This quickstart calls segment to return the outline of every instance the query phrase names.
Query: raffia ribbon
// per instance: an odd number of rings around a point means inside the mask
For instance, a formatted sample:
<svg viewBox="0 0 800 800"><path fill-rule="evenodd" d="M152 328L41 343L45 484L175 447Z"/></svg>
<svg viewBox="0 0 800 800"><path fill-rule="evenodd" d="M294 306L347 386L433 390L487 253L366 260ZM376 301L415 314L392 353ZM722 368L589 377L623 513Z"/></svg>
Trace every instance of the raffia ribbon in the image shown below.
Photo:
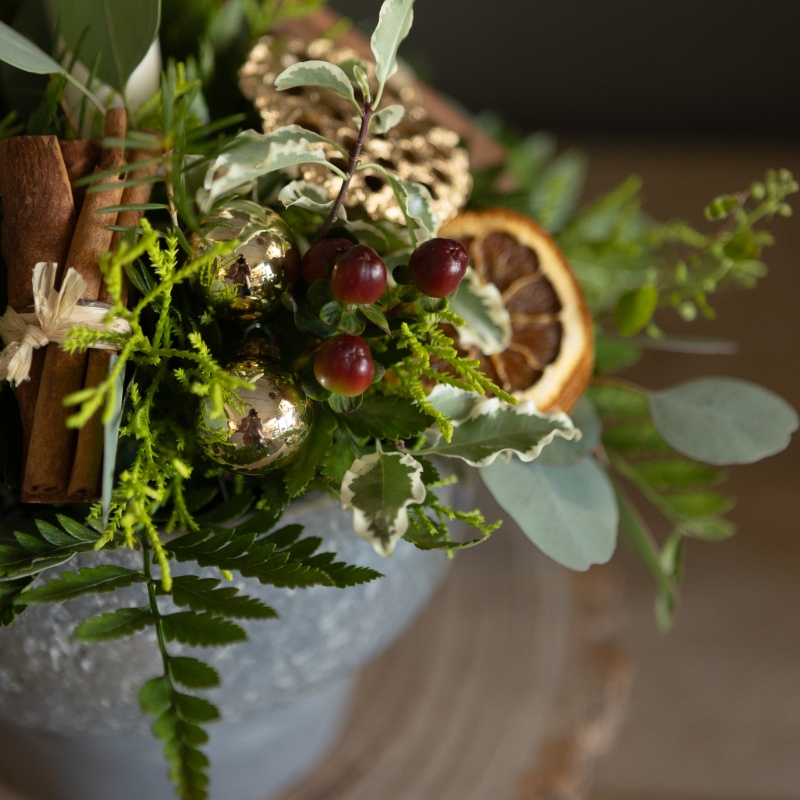
<svg viewBox="0 0 800 800"><path fill-rule="evenodd" d="M28 379L31 366L33 350L51 343L62 343L73 328L83 326L92 330L126 334L131 332L129 322L116 318L107 321L108 308L95 306L78 305L86 285L84 279L73 269L69 269L64 279L60 291L55 289L57 264L41 262L36 264L33 275L34 313L18 313L9 306L0 320L0 336L6 346L0 354L0 380L7 380L17 385ZM112 350L118 349L113 344L99 343L91 346L97 349Z"/></svg>

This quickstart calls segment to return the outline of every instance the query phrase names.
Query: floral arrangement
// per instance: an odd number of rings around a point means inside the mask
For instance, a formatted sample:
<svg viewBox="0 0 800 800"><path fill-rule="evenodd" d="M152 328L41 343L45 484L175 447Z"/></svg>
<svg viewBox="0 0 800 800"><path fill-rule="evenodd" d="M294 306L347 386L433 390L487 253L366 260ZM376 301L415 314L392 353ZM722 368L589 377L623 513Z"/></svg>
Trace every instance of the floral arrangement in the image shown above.
<svg viewBox="0 0 800 800"><path fill-rule="evenodd" d="M277 527L288 504L311 491L328 492L353 514L354 532L387 558L401 537L424 550L454 551L481 543L500 525L442 502L435 492L472 467L525 534L549 556L576 570L610 559L620 532L656 578L658 622L672 624L687 539L723 540L733 534L727 497L711 489L722 465L755 461L785 448L798 421L793 409L769 391L742 381L709 377L655 393L610 375L635 361L649 345L687 347L664 336L653 319L658 308L672 308L686 321L714 314L708 296L727 285L751 288L765 272L760 253L772 240L760 220L792 212L785 199L799 187L784 169L742 192L719 196L705 211L718 230L704 234L683 223L658 224L641 213L638 180L629 180L589 207L577 207L585 164L575 153L560 154L546 135L517 139L488 118L483 123L506 148L504 163L475 173L470 210L441 220L441 202L424 183L402 177L369 143L389 141L408 113L392 89L399 47L413 23L413 0L385 0L371 42L372 60L296 57L264 87L334 109L353 135L334 139L297 122L265 130L241 129L253 108L230 82L256 41L281 21L313 12L320 2L227 1L188 15L187 4L154 0L131 0L102 17L99 3L86 2L79 13L62 0L51 3L58 29L52 56L16 29L0 21L0 60L44 80L40 104L24 118L12 112L0 123L0 180L4 301L0 449L4 481L0 533L0 625L10 625L28 607L141 584L142 604L84 620L74 635L85 642L104 642L154 628L164 673L144 684L141 695L181 798L206 797L205 727L219 712L201 693L221 678L201 660L173 654L170 643L223 647L246 637L236 619L270 619L275 611L224 583L235 572L278 587L349 586L381 578L374 570L341 563L295 526ZM108 565L69 571L63 567L79 553L119 548L141 551L141 570ZM624 478L671 521L674 532L659 546L617 479ZM130 78L159 35L164 51L174 54L150 92ZM174 561L193 561L211 577L171 576ZM390 197L392 211L366 211L370 190ZM472 527L472 539L452 538L454 520ZM262 56L283 46L274 36L258 43ZM199 53L187 52L178 29L200 42ZM252 55L243 74L262 76Z"/></svg>

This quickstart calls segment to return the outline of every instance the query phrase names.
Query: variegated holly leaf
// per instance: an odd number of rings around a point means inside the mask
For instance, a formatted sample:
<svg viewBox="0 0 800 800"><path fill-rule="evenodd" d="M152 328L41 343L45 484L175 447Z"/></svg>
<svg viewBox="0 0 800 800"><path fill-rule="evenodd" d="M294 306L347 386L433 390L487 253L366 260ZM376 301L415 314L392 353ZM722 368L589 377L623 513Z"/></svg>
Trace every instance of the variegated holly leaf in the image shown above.
<svg viewBox="0 0 800 800"><path fill-rule="evenodd" d="M360 112L360 107L356 101L352 84L346 73L337 65L324 61L316 61L312 60L294 64L289 67L276 78L274 84L277 90L282 91L298 87L311 86L327 89L342 97L351 101Z"/></svg>
<svg viewBox="0 0 800 800"><path fill-rule="evenodd" d="M278 199L285 207L300 207L323 216L327 216L333 207L334 201L330 199L326 190L322 187L309 181L297 180L289 183L279 192ZM347 223L347 216L344 206L341 206L337 219Z"/></svg>
<svg viewBox="0 0 800 800"><path fill-rule="evenodd" d="M250 129L240 133L226 150L220 154L206 173L203 188L198 191L197 201L202 210L208 211L217 199L271 172L305 163L317 163L325 165L343 177L340 170L328 162L322 149L313 145L328 144L341 149L328 139L296 125L289 125L263 135Z"/></svg>
<svg viewBox="0 0 800 800"><path fill-rule="evenodd" d="M493 398L476 404L467 419L456 426L450 442L446 442L438 431L433 433L434 439L432 445L420 452L424 455L436 455L451 458L459 458L476 467L484 467L493 463L497 456L503 454L506 459L515 454L524 462L533 461L557 435L569 440L580 437L580 432L564 412L541 414L530 400L513 406Z"/></svg>
<svg viewBox="0 0 800 800"><path fill-rule="evenodd" d="M512 333L511 318L498 288L492 282L482 283L477 273L472 267L468 267L466 274L454 296L450 300L450 309L467 323L457 330L460 343L467 346L476 346L485 355L497 354L506 350L511 342Z"/></svg>
<svg viewBox="0 0 800 800"><path fill-rule="evenodd" d="M427 401L436 409L448 417L455 426L469 418L474 408L486 399L483 395L473 392L466 391L444 384L437 384L427 397Z"/></svg>
<svg viewBox="0 0 800 800"><path fill-rule="evenodd" d="M423 466L410 455L395 452L387 453L379 451L356 460L344 476L341 488L342 509L354 511L354 530L360 538L371 543L381 556L390 556L396 544L408 529L409 522L407 509L408 505L422 503L426 497L426 489L422 479Z"/></svg>

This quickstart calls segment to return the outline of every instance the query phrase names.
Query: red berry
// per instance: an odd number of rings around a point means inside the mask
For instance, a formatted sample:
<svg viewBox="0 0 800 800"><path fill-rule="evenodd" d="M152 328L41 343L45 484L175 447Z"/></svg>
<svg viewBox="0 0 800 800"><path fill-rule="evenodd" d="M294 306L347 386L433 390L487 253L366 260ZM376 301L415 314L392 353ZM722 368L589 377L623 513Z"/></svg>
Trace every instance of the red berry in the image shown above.
<svg viewBox="0 0 800 800"><path fill-rule="evenodd" d="M409 269L414 286L425 295L436 298L443 298L454 292L458 287L467 269L469 257L465 248L457 241L451 239L435 238L419 246L410 257Z"/></svg>
<svg viewBox="0 0 800 800"><path fill-rule="evenodd" d="M328 278L333 264L340 255L353 247L353 243L343 238L334 238L323 240L313 245L306 253L302 261L302 274L305 281L309 286L317 280Z"/></svg>
<svg viewBox="0 0 800 800"><path fill-rule="evenodd" d="M371 384L374 378L375 368L369 347L360 336L348 334L340 334L324 342L318 353L314 367L314 373L317 380L324 388L336 394L348 397L355 397L363 393Z"/></svg>
<svg viewBox="0 0 800 800"><path fill-rule="evenodd" d="M387 271L384 263L373 249L365 245L357 245L341 255L335 263L331 277L331 289L334 297L342 303L353 304L368 304L377 301L383 293L387 280Z"/></svg>

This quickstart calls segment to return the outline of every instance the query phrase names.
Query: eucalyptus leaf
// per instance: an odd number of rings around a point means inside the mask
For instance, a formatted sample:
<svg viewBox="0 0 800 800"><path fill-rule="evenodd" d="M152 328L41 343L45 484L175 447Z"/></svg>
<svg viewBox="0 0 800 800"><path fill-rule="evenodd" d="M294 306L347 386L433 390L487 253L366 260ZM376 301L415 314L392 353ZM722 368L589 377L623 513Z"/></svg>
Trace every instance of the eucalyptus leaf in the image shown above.
<svg viewBox="0 0 800 800"><path fill-rule="evenodd" d="M427 492L422 479L423 466L408 453L385 453L379 450L372 454L356 460L345 475L341 487L341 501L343 510L352 510L354 515L354 528L357 535L371 544L380 555L386 557L391 555L397 542L407 531L409 523L407 506L424 502Z"/></svg>
<svg viewBox="0 0 800 800"><path fill-rule="evenodd" d="M380 11L378 23L371 38L371 47L376 63L376 76L381 89L386 82L397 70L397 53L400 45L407 36L413 23L413 8L414 0L385 0Z"/></svg>
<svg viewBox="0 0 800 800"><path fill-rule="evenodd" d="M329 90L343 98L351 101L360 112L360 107L355 98L352 83L344 71L338 66L330 62L313 60L296 63L290 66L275 79L275 88L280 91L306 86L312 86Z"/></svg>
<svg viewBox="0 0 800 800"><path fill-rule="evenodd" d="M373 115L372 120L373 129L376 134L384 134L396 126L403 118L405 114L405 109L403 105L399 104L394 104L385 108Z"/></svg>
<svg viewBox="0 0 800 800"><path fill-rule="evenodd" d="M60 32L73 52L82 36L79 58L84 64L91 65L99 54L97 77L120 93L124 93L129 77L146 56L158 33L161 11L161 0L125 0L121 2L110 2L106 0L47 0L53 22L58 24Z"/></svg>
<svg viewBox="0 0 800 800"><path fill-rule="evenodd" d="M218 156L206 173L203 189L198 191L198 203L203 211L208 211L220 197L271 172L306 163L316 163L324 165L341 175L341 171L329 164L322 149L313 145L334 144L325 138L296 125L289 125L263 135L250 129L240 133L226 150Z"/></svg>
<svg viewBox="0 0 800 800"><path fill-rule="evenodd" d="M649 402L654 424L663 438L680 453L703 462L716 465L751 463L784 450L788 446L792 433L798 428L798 414L789 404L773 392L749 382L730 378L708 377L690 381L669 389L650 393Z"/></svg>
<svg viewBox="0 0 800 800"><path fill-rule="evenodd" d="M479 402L474 408L469 418L455 427L450 443L446 442L438 431L433 435L437 438L422 453L426 455L435 455L462 459L472 466L485 467L493 463L499 454L509 455L513 453L526 462L537 458L545 447L551 443L557 435L571 440L578 437L580 433L566 414L560 412L544 415L540 414L532 402L522 402L515 406L502 403L496 398Z"/></svg>
<svg viewBox="0 0 800 800"><path fill-rule="evenodd" d="M618 508L612 485L605 472L592 458L569 467L551 467L536 463L523 463L515 458L510 461L499 460L480 472L484 482L496 500L516 522L528 538L552 559L569 568L584 571L592 565L607 562L615 550L618 519Z"/></svg>
<svg viewBox="0 0 800 800"><path fill-rule="evenodd" d="M457 330L459 341L462 345L478 347L484 355L498 354L506 350L511 342L512 332L511 318L499 289L491 282L483 283L476 272L472 267L468 267L463 280L450 301L450 309L467 323Z"/></svg>

